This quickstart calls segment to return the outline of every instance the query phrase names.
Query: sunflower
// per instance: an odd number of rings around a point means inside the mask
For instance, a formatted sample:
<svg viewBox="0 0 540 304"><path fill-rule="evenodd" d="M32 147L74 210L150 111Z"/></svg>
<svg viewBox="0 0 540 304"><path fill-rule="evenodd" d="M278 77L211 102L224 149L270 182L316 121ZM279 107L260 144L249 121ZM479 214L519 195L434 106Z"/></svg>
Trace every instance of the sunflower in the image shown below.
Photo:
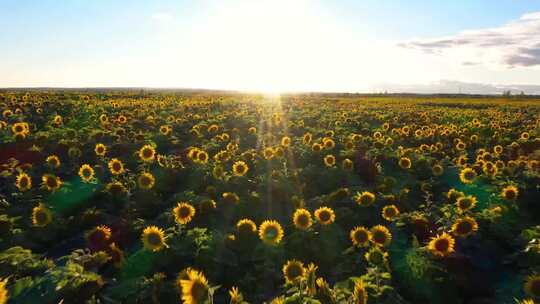
<svg viewBox="0 0 540 304"><path fill-rule="evenodd" d="M310 228L312 224L312 218L310 213L308 210L301 208L298 209L297 208L293 215L293 222L295 226L299 229L304 230L306 230Z"/></svg>
<svg viewBox="0 0 540 304"><path fill-rule="evenodd" d="M19 122L12 125L12 132L15 134L22 134L27 135L25 134L29 133L29 129L28 124L23 122Z"/></svg>
<svg viewBox="0 0 540 304"><path fill-rule="evenodd" d="M501 196L503 198L507 200L513 201L516 200L519 194L518 188L514 186L510 185L502 189Z"/></svg>
<svg viewBox="0 0 540 304"><path fill-rule="evenodd" d="M371 240L375 245L382 246L386 246L391 243L392 237L392 236L389 230L384 226L380 225L376 225L370 229L371 235Z"/></svg>
<svg viewBox="0 0 540 304"><path fill-rule="evenodd" d="M444 168L443 166L439 164L436 164L432 166L432 174L435 176L441 176L444 172Z"/></svg>
<svg viewBox="0 0 540 304"><path fill-rule="evenodd" d="M8 280L7 278L3 279L0 279L0 304L6 304L9 297L9 293L7 288L6 287Z"/></svg>
<svg viewBox="0 0 540 304"><path fill-rule="evenodd" d="M355 247L365 247L369 245L369 241L371 240L371 232L366 228L362 226L358 226L356 227L350 231L350 238L352 242Z"/></svg>
<svg viewBox="0 0 540 304"><path fill-rule="evenodd" d="M105 225L101 225L96 227L86 235L88 241L92 244L97 246L101 246L105 244L110 240L111 234L111 229Z"/></svg>
<svg viewBox="0 0 540 304"><path fill-rule="evenodd" d="M520 304L535 304L534 300L532 299L525 299L519 302L517 303Z"/></svg>
<svg viewBox="0 0 540 304"><path fill-rule="evenodd" d="M186 224L190 222L193 218L195 214L195 208L190 204L186 202L179 202L175 208L174 207L173 212L175 219L175 221L179 224L185 225Z"/></svg>
<svg viewBox="0 0 540 304"><path fill-rule="evenodd" d="M143 231L141 238L145 249L156 252L160 250L164 247L168 247L165 241L165 237L164 232L162 229L155 226L147 226Z"/></svg>
<svg viewBox="0 0 540 304"><path fill-rule="evenodd" d="M524 289L527 294L531 296L536 298L540 298L540 275L536 274L531 274L533 275L528 276L524 285Z"/></svg>
<svg viewBox="0 0 540 304"><path fill-rule="evenodd" d="M107 149L105 145L101 143L96 144L96 145L94 150L97 156L105 156Z"/></svg>
<svg viewBox="0 0 540 304"><path fill-rule="evenodd" d="M456 204L457 207L459 212L462 213L468 211L472 209L476 206L477 201L476 197L472 196L473 195L470 195L466 196L462 196L457 199Z"/></svg>
<svg viewBox="0 0 540 304"><path fill-rule="evenodd" d="M297 282L303 277L305 273L305 269L303 263L299 261L295 260L290 260L283 266L282 271L287 283L293 283Z"/></svg>
<svg viewBox="0 0 540 304"><path fill-rule="evenodd" d="M388 205L384 207L382 211L382 216L385 220L389 221L393 221L400 213L399 209L394 205Z"/></svg>
<svg viewBox="0 0 540 304"><path fill-rule="evenodd" d="M237 222L236 227L237 231L239 235L249 235L253 234L257 232L257 228L256 223L249 219L242 219Z"/></svg>
<svg viewBox="0 0 540 304"><path fill-rule="evenodd" d="M335 220L335 214L333 210L331 208L327 207L321 207L314 211L314 213L315 217L320 224L323 225L327 225L332 224Z"/></svg>
<svg viewBox="0 0 540 304"><path fill-rule="evenodd" d="M55 191L61 188L62 184L62 182L60 178L56 176L49 174L44 174L42 177L42 185L49 191Z"/></svg>
<svg viewBox="0 0 540 304"><path fill-rule="evenodd" d="M312 139L312 134L310 133L305 133L303 136L303 144L305 145L309 145L311 143Z"/></svg>
<svg viewBox="0 0 540 304"><path fill-rule="evenodd" d="M195 157L195 162L199 163L200 164L205 164L208 162L209 156L207 152L202 150L198 150Z"/></svg>
<svg viewBox="0 0 540 304"><path fill-rule="evenodd" d="M121 182L115 181L116 182L111 182L107 184L105 188L107 192L108 192L113 195L117 195L128 192L127 191L127 190L123 184Z"/></svg>
<svg viewBox="0 0 540 304"><path fill-rule="evenodd" d="M398 164L402 169L410 169L412 165L412 163L410 159L406 157L403 157L399 159Z"/></svg>
<svg viewBox="0 0 540 304"><path fill-rule="evenodd" d="M371 264L375 265L376 266L381 266L386 265L388 261L388 253L384 251L379 247L375 246L376 247L372 247L369 251L364 254L365 259Z"/></svg>
<svg viewBox="0 0 540 304"><path fill-rule="evenodd" d="M151 173L147 172L143 172L137 179L138 186L142 189L147 190L151 189L154 185L155 183L155 179L153 175Z"/></svg>
<svg viewBox="0 0 540 304"><path fill-rule="evenodd" d="M240 304L244 303L244 299L242 294L239 290L238 287L233 286L228 292L231 299L230 300L230 304Z"/></svg>
<svg viewBox="0 0 540 304"><path fill-rule="evenodd" d="M108 167L112 175L119 175L125 172L124 165L119 159L115 158L112 158L108 163Z"/></svg>
<svg viewBox="0 0 540 304"><path fill-rule="evenodd" d="M233 164L233 174L236 176L243 176L248 172L249 168L247 164L243 161L238 161Z"/></svg>
<svg viewBox="0 0 540 304"><path fill-rule="evenodd" d="M316 152L320 152L322 150L323 146L319 143L314 143L312 146L312 151Z"/></svg>
<svg viewBox="0 0 540 304"><path fill-rule="evenodd" d="M454 235L461 237L465 237L470 235L478 230L478 225L475 219L471 217L467 216L456 220L456 221L452 226L452 231Z"/></svg>
<svg viewBox="0 0 540 304"><path fill-rule="evenodd" d="M336 161L336 159L334 155L329 154L324 157L324 164L328 167L333 167L335 165Z"/></svg>
<svg viewBox="0 0 540 304"><path fill-rule="evenodd" d="M358 205L365 206L369 206L374 203L376 198L374 194L368 191L361 192L363 193L358 192L354 198Z"/></svg>
<svg viewBox="0 0 540 304"><path fill-rule="evenodd" d="M227 204L230 205L235 205L239 203L240 202L240 198L239 197L236 193L232 192L226 192L222 194L223 201Z"/></svg>
<svg viewBox="0 0 540 304"><path fill-rule="evenodd" d="M218 164L214 166L212 170L212 174L215 179L223 179L225 176L225 170L223 166L219 164Z"/></svg>
<svg viewBox="0 0 540 304"><path fill-rule="evenodd" d="M55 155L51 155L47 157L46 160L47 165L51 167L52 168L57 168L59 167L61 163L59 157Z"/></svg>
<svg viewBox="0 0 540 304"><path fill-rule="evenodd" d="M183 279L179 281L182 294L182 299L184 304L201 304L206 303L209 299L209 287L208 282L206 278L203 273L192 269L189 269L186 274L187 278Z"/></svg>
<svg viewBox="0 0 540 304"><path fill-rule="evenodd" d="M354 168L354 164L353 161L347 158L342 161L342 168L345 170L350 171Z"/></svg>
<svg viewBox="0 0 540 304"><path fill-rule="evenodd" d="M167 136L171 134L172 132L172 128L170 126L166 125L162 125L161 127L160 125L159 131L162 135Z"/></svg>
<svg viewBox="0 0 540 304"><path fill-rule="evenodd" d="M94 170L91 166L87 164L83 164L80 168L78 173L81 179L85 182L90 182L94 178L94 174L95 174Z"/></svg>
<svg viewBox="0 0 540 304"><path fill-rule="evenodd" d="M279 244L282 239L284 235L283 230L281 226L277 221L273 220L265 220L259 227L259 238L264 242L270 245L275 245Z"/></svg>
<svg viewBox="0 0 540 304"><path fill-rule="evenodd" d="M44 204L40 203L40 204L32 209L32 224L37 227L43 227L49 224L52 220L52 214L50 211Z"/></svg>
<svg viewBox="0 0 540 304"><path fill-rule="evenodd" d="M16 182L15 184L18 189L22 192L25 192L31 189L32 185L32 181L31 177L27 174L23 172L20 172L16 178Z"/></svg>
<svg viewBox="0 0 540 304"><path fill-rule="evenodd" d="M368 294L364 284L362 280L357 280L355 283L353 294L353 303L356 304L366 304L368 300Z"/></svg>
<svg viewBox="0 0 540 304"><path fill-rule="evenodd" d="M465 195L464 193L456 190L457 189L451 188L447 193L447 197L450 201L451 202L456 202L460 197L464 197Z"/></svg>
<svg viewBox="0 0 540 304"><path fill-rule="evenodd" d="M471 168L465 168L460 171L459 177L462 183L469 184L473 183L477 176L477 174L475 170Z"/></svg>
<svg viewBox="0 0 540 304"><path fill-rule="evenodd" d="M289 147L291 143L291 138L287 136L284 136L281 140L281 146L285 147Z"/></svg>
<svg viewBox="0 0 540 304"><path fill-rule="evenodd" d="M150 145L145 145L139 150L138 154L140 159L145 162L152 162L154 161L156 152L154 148Z"/></svg>
<svg viewBox="0 0 540 304"><path fill-rule="evenodd" d="M434 255L438 257L445 257L449 255L454 252L455 241L453 237L445 232L442 233L442 234L432 238L428 245L428 250Z"/></svg>
<svg viewBox="0 0 540 304"><path fill-rule="evenodd" d="M335 147L335 143L333 139L329 138L325 138L323 141L323 145L325 149L329 150L334 148Z"/></svg>
<svg viewBox="0 0 540 304"><path fill-rule="evenodd" d="M274 151L272 147L266 147L263 151L263 157L267 160L269 160L273 158L274 156Z"/></svg>

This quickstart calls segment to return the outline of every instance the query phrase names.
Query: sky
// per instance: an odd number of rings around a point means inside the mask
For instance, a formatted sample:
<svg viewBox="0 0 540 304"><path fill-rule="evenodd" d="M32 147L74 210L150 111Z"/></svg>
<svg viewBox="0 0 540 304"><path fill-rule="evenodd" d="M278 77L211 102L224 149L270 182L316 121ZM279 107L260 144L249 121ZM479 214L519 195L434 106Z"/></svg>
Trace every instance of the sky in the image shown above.
<svg viewBox="0 0 540 304"><path fill-rule="evenodd" d="M162 87L224 89L275 92L293 91L392 92L499 93L507 89L540 95L540 0L478 0L428 1L366 0L358 1L260 0L127 1L84 0L0 0L0 87Z"/></svg>

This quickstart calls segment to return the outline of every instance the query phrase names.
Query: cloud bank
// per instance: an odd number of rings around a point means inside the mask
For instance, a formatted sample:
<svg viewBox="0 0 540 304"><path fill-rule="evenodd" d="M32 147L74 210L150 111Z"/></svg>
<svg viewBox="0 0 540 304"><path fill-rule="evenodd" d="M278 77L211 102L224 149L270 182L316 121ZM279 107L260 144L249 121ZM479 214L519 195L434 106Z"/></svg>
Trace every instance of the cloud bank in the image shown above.
<svg viewBox="0 0 540 304"><path fill-rule="evenodd" d="M499 27L464 31L452 36L442 37L431 39L420 39L408 41L398 44L401 47L420 50L425 53L460 58L463 65L472 65L483 64L505 68L528 67L540 66L540 11L522 15L519 19L503 25Z"/></svg>
<svg viewBox="0 0 540 304"><path fill-rule="evenodd" d="M523 92L528 95L540 95L540 85L498 85L479 83L472 83L450 80L441 80L441 81L425 84L411 84L407 85L399 84L389 84L391 83L373 85L370 89L374 92L402 93L438 94L436 93L456 94L460 93L465 94L494 94L496 95L501 94L505 91L510 90L512 94L519 94Z"/></svg>

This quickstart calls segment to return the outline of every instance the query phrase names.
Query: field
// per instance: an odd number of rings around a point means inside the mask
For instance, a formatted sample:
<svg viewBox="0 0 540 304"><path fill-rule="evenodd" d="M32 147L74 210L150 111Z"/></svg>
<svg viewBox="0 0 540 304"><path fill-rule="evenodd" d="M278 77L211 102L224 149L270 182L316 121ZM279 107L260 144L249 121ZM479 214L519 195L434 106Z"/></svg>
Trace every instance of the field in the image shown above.
<svg viewBox="0 0 540 304"><path fill-rule="evenodd" d="M202 91L112 90L0 91L0 303L88 303L531 303L540 296L540 99L521 97L422 96L372 96L329 94L265 95Z"/></svg>

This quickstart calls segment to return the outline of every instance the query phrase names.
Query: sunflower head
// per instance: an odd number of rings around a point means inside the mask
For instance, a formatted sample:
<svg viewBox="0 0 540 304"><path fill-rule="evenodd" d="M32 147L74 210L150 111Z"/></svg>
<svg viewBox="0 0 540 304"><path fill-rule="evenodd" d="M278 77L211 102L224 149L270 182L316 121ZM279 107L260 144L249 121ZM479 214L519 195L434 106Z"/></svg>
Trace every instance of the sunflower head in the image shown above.
<svg viewBox="0 0 540 304"><path fill-rule="evenodd" d="M96 144L96 145L94 150L97 156L105 156L107 149L105 145L101 143Z"/></svg>
<svg viewBox="0 0 540 304"><path fill-rule="evenodd" d="M458 198L456 202L456 207L457 205L458 212L462 213L468 211L472 209L476 206L477 201L476 197L475 197L471 195L466 195L468 196L463 196Z"/></svg>
<svg viewBox="0 0 540 304"><path fill-rule="evenodd" d="M90 182L94 178L94 174L95 174L94 170L91 166L87 164L83 164L80 168L78 173L81 179L85 182Z"/></svg>
<svg viewBox="0 0 540 304"><path fill-rule="evenodd" d="M228 205L235 205L239 203L240 202L240 198L239 197L236 193L232 192L226 192L222 194L223 201Z"/></svg>
<svg viewBox="0 0 540 304"><path fill-rule="evenodd" d="M343 160L342 164L342 168L345 170L349 171L353 170L354 166L354 165L353 161L347 158Z"/></svg>
<svg viewBox="0 0 540 304"><path fill-rule="evenodd" d="M507 200L512 201L516 200L518 196L519 192L517 187L511 185L504 188L503 189L501 193L501 197Z"/></svg>
<svg viewBox="0 0 540 304"><path fill-rule="evenodd" d="M165 235L162 229L155 226L147 226L143 231L141 238L145 249L156 252L164 248L164 247L168 247L165 241Z"/></svg>
<svg viewBox="0 0 540 304"><path fill-rule="evenodd" d="M108 167L112 175L119 175L125 172L124 165L119 159L113 158L108 163Z"/></svg>
<svg viewBox="0 0 540 304"><path fill-rule="evenodd" d="M524 289L527 294L531 296L536 298L540 298L540 275L536 274L531 274L533 275L528 276L524 285Z"/></svg>
<svg viewBox="0 0 540 304"><path fill-rule="evenodd" d="M242 294L237 287L233 286L228 292L230 297L230 303L233 304L240 304L244 302L244 299Z"/></svg>
<svg viewBox="0 0 540 304"><path fill-rule="evenodd" d="M320 224L323 225L327 225L332 224L335 220L335 214L333 210L331 208L327 207L319 207L314 213L315 217Z"/></svg>
<svg viewBox="0 0 540 304"><path fill-rule="evenodd" d="M445 257L449 255L454 252L455 241L453 237L445 232L432 238L428 245L428 249L434 256L439 257Z"/></svg>
<svg viewBox="0 0 540 304"><path fill-rule="evenodd" d="M443 166L439 164L436 164L432 166L432 174L435 176L441 176L444 172L444 168Z"/></svg>
<svg viewBox="0 0 540 304"><path fill-rule="evenodd" d="M333 167L335 165L336 161L336 159L334 155L329 154L324 157L324 162L325 166L329 167Z"/></svg>
<svg viewBox="0 0 540 304"><path fill-rule="evenodd" d="M249 219L242 219L237 222L236 227L237 231L240 236L246 236L255 234L257 232L257 228L256 223Z"/></svg>
<svg viewBox="0 0 540 304"><path fill-rule="evenodd" d="M143 172L137 179L137 183L140 188L144 190L146 190L150 189L154 186L155 182L155 178L154 177L151 173L147 172Z"/></svg>
<svg viewBox="0 0 540 304"><path fill-rule="evenodd" d="M368 246L371 239L371 235L370 231L366 228L362 226L358 226L356 227L350 231L350 238L352 242L355 247L364 247Z"/></svg>
<svg viewBox="0 0 540 304"><path fill-rule="evenodd" d="M399 209L394 205L388 205L384 207L382 211L382 216L385 220L389 221L393 221L400 213Z"/></svg>
<svg viewBox="0 0 540 304"><path fill-rule="evenodd" d="M398 164L402 169L410 169L412 165L412 163L410 159L406 157L403 157L399 159Z"/></svg>
<svg viewBox="0 0 540 304"><path fill-rule="evenodd" d="M471 168L465 168L460 171L459 177L461 181L462 182L466 184L470 184L474 182L477 176L477 174L475 170Z"/></svg>
<svg viewBox="0 0 540 304"><path fill-rule="evenodd" d="M284 235L283 230L281 226L277 221L273 220L265 220L259 227L259 238L265 243L271 245L276 245L280 243Z"/></svg>
<svg viewBox="0 0 540 304"><path fill-rule="evenodd" d="M368 294L364 284L362 280L357 280L355 283L353 294L353 303L358 304L366 304L368 299Z"/></svg>
<svg viewBox="0 0 540 304"><path fill-rule="evenodd" d="M206 303L209 298L209 285L207 280L203 273L192 269L188 269L186 273L187 278L179 280L180 288L182 293L182 297L183 303L188 304L193 304Z"/></svg>
<svg viewBox="0 0 540 304"><path fill-rule="evenodd" d="M457 220L456 221L452 226L452 233L457 236L461 237L465 237L470 235L478 230L478 225L475 219L471 217L467 216Z"/></svg>
<svg viewBox="0 0 540 304"><path fill-rule="evenodd" d="M312 218L310 213L308 210L302 208L296 209L293 215L293 222L296 228L303 230L306 230L310 228L312 224Z"/></svg>
<svg viewBox="0 0 540 304"><path fill-rule="evenodd" d="M32 213L32 224L37 227L44 227L48 225L52 220L52 214L51 212L44 204L40 203L39 205L33 208Z"/></svg>
<svg viewBox="0 0 540 304"><path fill-rule="evenodd" d="M53 168L57 168L59 167L61 163L59 157L55 155L51 155L46 158L46 163L49 167Z"/></svg>
<svg viewBox="0 0 540 304"><path fill-rule="evenodd" d="M293 283L297 282L303 277L305 273L305 269L303 263L299 261L295 260L290 260L283 266L282 271L287 283Z"/></svg>
<svg viewBox="0 0 540 304"><path fill-rule="evenodd" d="M150 145L145 145L139 150L138 154L140 159L144 162L152 162L154 161L156 152L154 148Z"/></svg>
<svg viewBox="0 0 540 304"><path fill-rule="evenodd" d="M101 247L107 243L110 239L111 235L111 229L105 225L101 225L96 227L89 232L86 237L88 241L92 246L97 247Z"/></svg>
<svg viewBox="0 0 540 304"><path fill-rule="evenodd" d="M8 281L7 277L3 279L0 279L0 304L4 304L7 303L9 296L8 290L6 286Z"/></svg>
<svg viewBox="0 0 540 304"><path fill-rule="evenodd" d="M384 226L380 225L376 225L370 229L371 235L371 240L375 245L380 246L386 246L391 243L392 237L392 236L389 230Z"/></svg>
<svg viewBox="0 0 540 304"><path fill-rule="evenodd" d="M46 174L42 176L42 184L47 190L52 192L57 190L61 188L62 184L62 182L59 177L50 174Z"/></svg>
<svg viewBox="0 0 540 304"><path fill-rule="evenodd" d="M376 266L382 266L387 264L388 260L388 253L384 251L380 247L376 246L371 248L368 252L366 252L364 256L366 260L369 263Z"/></svg>
<svg viewBox="0 0 540 304"><path fill-rule="evenodd" d="M15 184L18 189L22 192L25 192L31 189L32 185L32 181L30 176L27 174L23 172L20 172L16 178L16 182Z"/></svg>
<svg viewBox="0 0 540 304"><path fill-rule="evenodd" d="M358 205L364 206L368 206L372 205L375 201L376 198L374 193L367 191L365 191L360 193L360 192L356 194L355 199Z"/></svg>
<svg viewBox="0 0 540 304"><path fill-rule="evenodd" d="M176 222L179 224L184 225L190 222L193 218L195 214L195 209L192 205L187 202L179 202L175 208L173 210L174 217Z"/></svg>
<svg viewBox="0 0 540 304"><path fill-rule="evenodd" d="M238 161L233 164L233 174L236 176L243 176L248 172L249 168L247 164L243 161Z"/></svg>

